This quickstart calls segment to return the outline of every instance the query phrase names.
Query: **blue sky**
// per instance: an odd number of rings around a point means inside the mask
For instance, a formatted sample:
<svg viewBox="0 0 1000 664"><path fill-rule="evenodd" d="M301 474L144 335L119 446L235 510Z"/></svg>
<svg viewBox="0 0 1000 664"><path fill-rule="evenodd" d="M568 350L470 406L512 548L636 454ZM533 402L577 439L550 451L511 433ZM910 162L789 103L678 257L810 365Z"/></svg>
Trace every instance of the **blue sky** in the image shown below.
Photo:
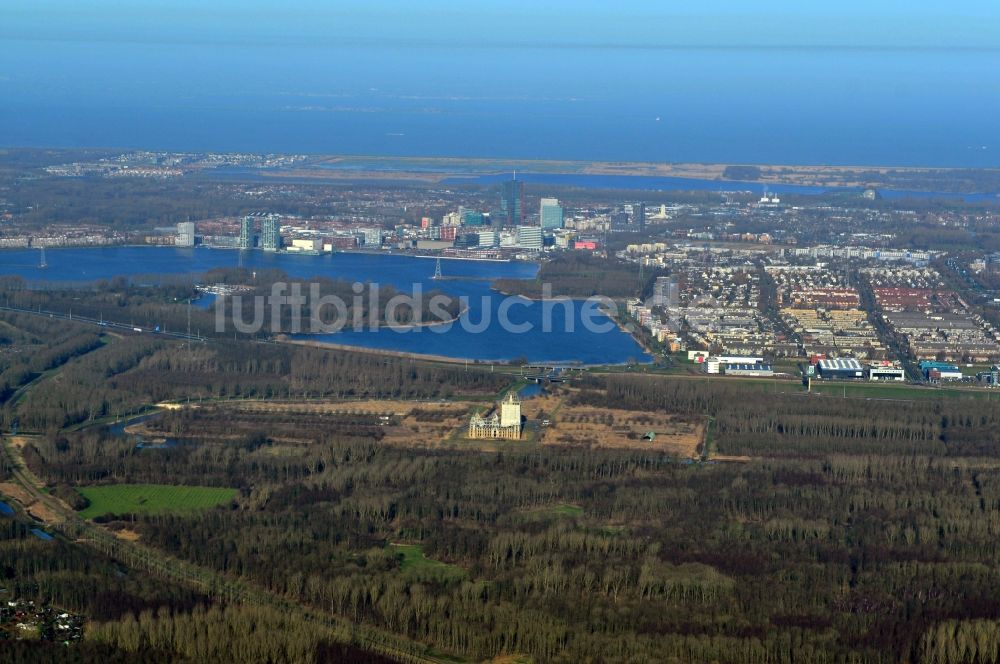
<svg viewBox="0 0 1000 664"><path fill-rule="evenodd" d="M701 2L618 0L291 0L0 0L0 145L127 146L181 149L236 149L371 154L514 156L617 159L995 165L1000 145L1000 0L912 1L709 0Z"/></svg>
<svg viewBox="0 0 1000 664"><path fill-rule="evenodd" d="M867 2L852 0L822 3L784 0L711 0L699 3L587 0L507 0L503 2L441 0L360 2L356 0L280 2L257 0L146 0L4 0L0 5L0 37L13 38L101 41L109 40L198 41L279 44L302 40L314 43L353 41L409 44L436 43L501 46L546 45L614 46L630 44L646 47L697 46L805 46L939 48L1000 48L1000 1L960 0L947 3L894 0Z"/></svg>

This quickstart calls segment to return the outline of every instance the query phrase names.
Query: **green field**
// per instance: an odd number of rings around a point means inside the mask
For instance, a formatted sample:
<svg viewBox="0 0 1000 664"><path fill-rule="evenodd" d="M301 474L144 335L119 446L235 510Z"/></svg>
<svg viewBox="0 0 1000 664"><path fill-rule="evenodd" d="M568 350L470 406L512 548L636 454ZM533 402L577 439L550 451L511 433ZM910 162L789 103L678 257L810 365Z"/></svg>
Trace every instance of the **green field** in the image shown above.
<svg viewBox="0 0 1000 664"><path fill-rule="evenodd" d="M231 501L237 494L237 489L168 485L128 484L120 485L81 487L77 489L91 504L79 513L82 518L92 518L108 514L125 514L136 513L145 514L168 513L183 513L207 509Z"/></svg>
<svg viewBox="0 0 1000 664"><path fill-rule="evenodd" d="M814 381L811 386L814 393L831 396L861 397L906 400L945 398L959 398L988 400L998 398L988 390L971 388L914 386L891 382L882 383L872 382L862 382L854 383L831 381L827 382L819 381Z"/></svg>
<svg viewBox="0 0 1000 664"><path fill-rule="evenodd" d="M559 504L550 509L551 513L557 516L572 517L579 517L583 515L583 508L575 505L565 504Z"/></svg>
<svg viewBox="0 0 1000 664"><path fill-rule="evenodd" d="M457 566L428 558L424 554L421 545L395 544L391 544L392 549L401 559L400 568L405 575L413 580L448 580L454 578L460 578L465 576L465 571Z"/></svg>

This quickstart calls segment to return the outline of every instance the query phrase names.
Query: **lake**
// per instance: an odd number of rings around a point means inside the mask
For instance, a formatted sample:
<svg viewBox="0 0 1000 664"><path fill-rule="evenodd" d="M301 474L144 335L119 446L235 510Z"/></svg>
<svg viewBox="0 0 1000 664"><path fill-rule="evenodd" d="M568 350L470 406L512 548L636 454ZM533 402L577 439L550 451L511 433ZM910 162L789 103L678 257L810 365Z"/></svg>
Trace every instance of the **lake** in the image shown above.
<svg viewBox="0 0 1000 664"><path fill-rule="evenodd" d="M390 285L403 292L413 293L416 285L425 295L436 289L463 300L467 307L460 320L448 325L407 329L347 330L329 335L306 335L309 339L366 348L425 354L480 361L506 361L523 358L533 362L599 364L650 360L631 336L618 329L606 316L585 303L557 304L507 298L489 289L490 280L501 278L534 278L538 268L534 263L442 259L443 280L433 281L435 263L433 259L386 254L346 253L312 256L254 251L246 252L201 248L147 247L47 248L47 269L38 267L38 250L0 250L0 275L20 275L36 286L80 284L123 275L148 284L174 276L197 276L213 268L243 266L249 269L279 269L298 279L317 277Z"/></svg>

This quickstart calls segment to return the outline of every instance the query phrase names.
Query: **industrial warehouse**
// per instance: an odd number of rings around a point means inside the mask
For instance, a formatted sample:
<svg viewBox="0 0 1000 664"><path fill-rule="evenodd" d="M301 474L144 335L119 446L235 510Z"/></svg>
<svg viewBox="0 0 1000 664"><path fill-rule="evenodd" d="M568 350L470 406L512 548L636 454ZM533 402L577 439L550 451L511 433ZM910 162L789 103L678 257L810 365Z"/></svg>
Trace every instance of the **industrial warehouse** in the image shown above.
<svg viewBox="0 0 1000 664"><path fill-rule="evenodd" d="M724 374L728 376L757 377L774 377L774 372L772 366L768 364L758 363L753 364L745 363L726 364Z"/></svg>
<svg viewBox="0 0 1000 664"><path fill-rule="evenodd" d="M816 366L816 370L819 377L825 379L859 379L864 378L864 371L862 366L859 361L853 358L840 358L838 359L823 359L818 362Z"/></svg>

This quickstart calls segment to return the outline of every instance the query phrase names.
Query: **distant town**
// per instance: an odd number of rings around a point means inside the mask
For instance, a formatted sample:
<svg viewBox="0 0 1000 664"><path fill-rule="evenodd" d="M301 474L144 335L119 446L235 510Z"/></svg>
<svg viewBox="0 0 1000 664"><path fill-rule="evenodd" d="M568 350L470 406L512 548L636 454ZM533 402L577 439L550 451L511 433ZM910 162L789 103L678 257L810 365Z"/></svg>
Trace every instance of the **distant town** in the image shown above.
<svg viewBox="0 0 1000 664"><path fill-rule="evenodd" d="M952 381L993 387L1000 379L1000 250L957 240L1000 223L1000 216L990 201L937 200L932 197L888 200L873 186L821 195L754 193L748 191L694 192L607 191L529 184L512 172L490 185L356 181L341 183L262 180L252 172L285 173L311 160L303 155L195 154L136 152L43 166L22 181L46 178L116 187L121 178L153 178L165 188L175 175L191 176L178 191L188 207L199 210L208 196L219 202L214 207L244 211L194 215L170 225L137 210L131 223L102 223L79 214L75 221L55 220L46 203L29 203L17 184L0 190L0 247L43 250L60 246L148 245L317 255L348 251L422 255L461 259L549 261L573 254L633 264L638 274L659 274L649 293L623 300L622 308L660 353L687 358L709 374L764 377L801 375L805 380L848 379L931 382ZM227 170L233 177L198 177ZM90 205L91 189L79 194Z"/></svg>

